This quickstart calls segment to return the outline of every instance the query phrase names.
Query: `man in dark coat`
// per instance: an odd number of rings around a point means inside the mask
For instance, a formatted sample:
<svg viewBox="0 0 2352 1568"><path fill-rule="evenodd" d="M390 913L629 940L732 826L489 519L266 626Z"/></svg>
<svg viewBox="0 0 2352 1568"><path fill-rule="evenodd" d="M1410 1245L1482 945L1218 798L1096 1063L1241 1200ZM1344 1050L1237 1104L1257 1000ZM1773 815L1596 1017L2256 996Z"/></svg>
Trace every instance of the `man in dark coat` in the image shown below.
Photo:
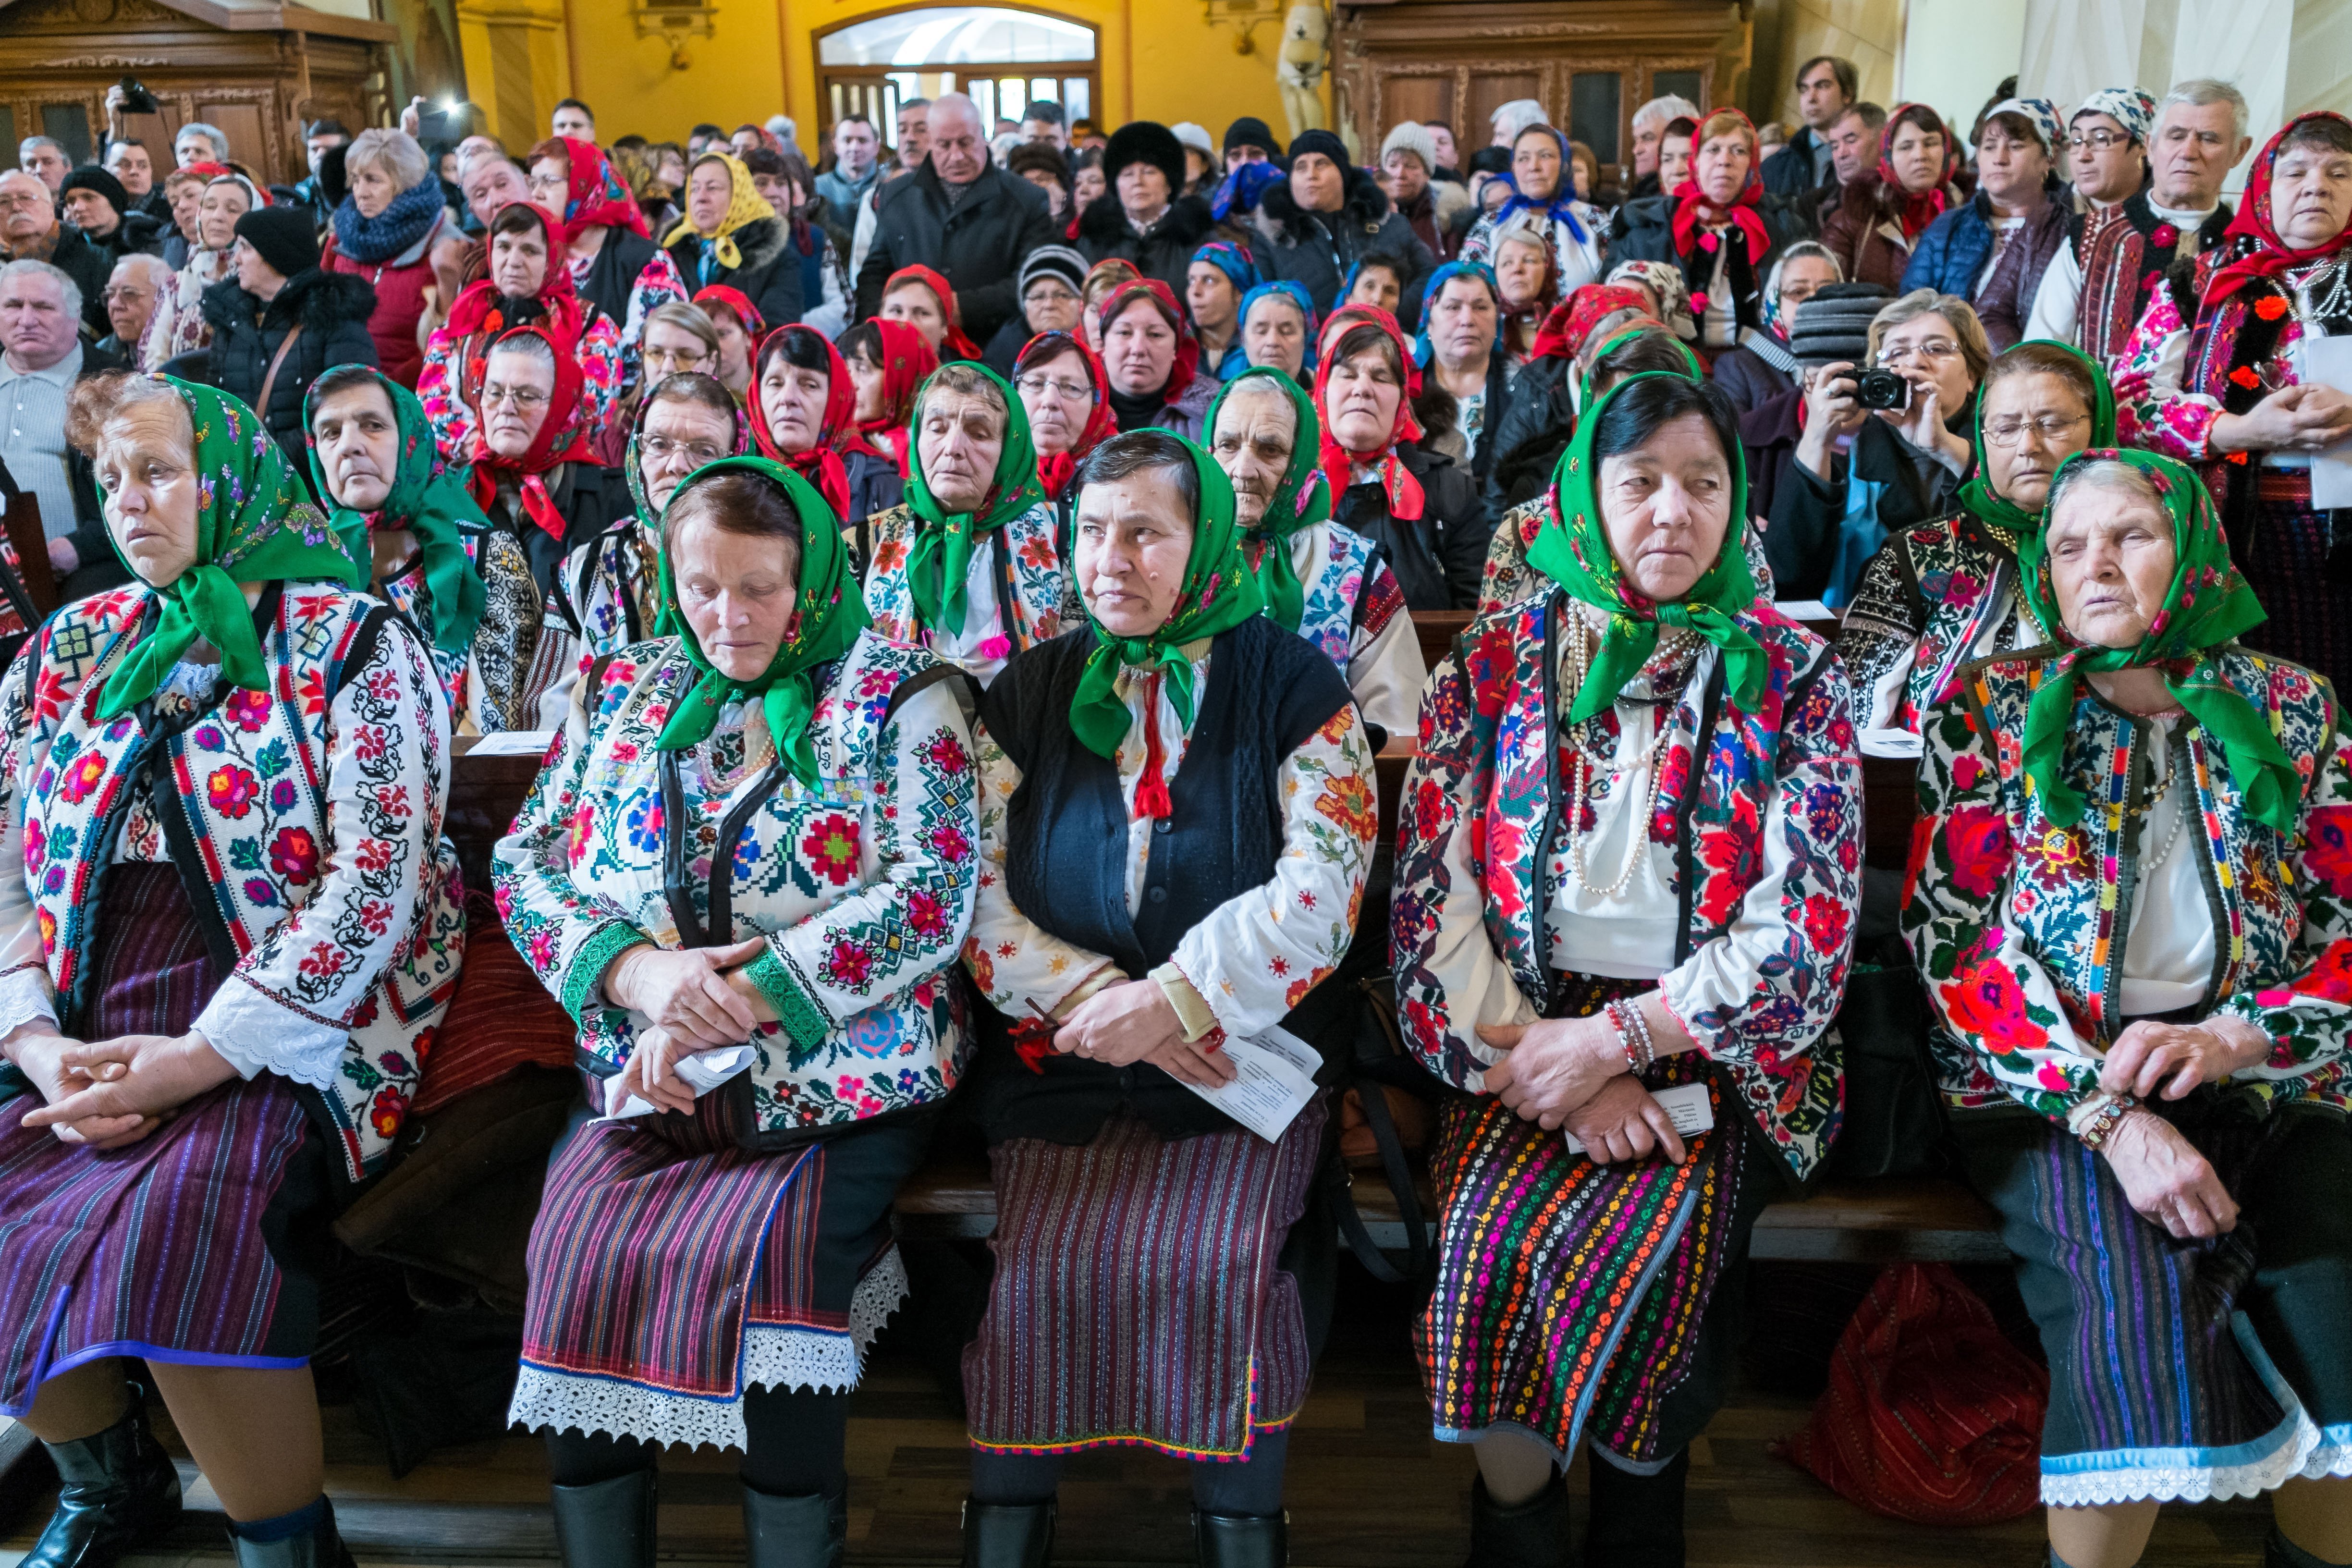
<svg viewBox="0 0 2352 1568"><path fill-rule="evenodd" d="M1021 307L1014 289L1022 260L1031 250L1062 240L1052 220L1048 195L1037 185L992 164L977 107L961 93L948 93L928 106L929 155L912 174L886 184L876 193L877 221L872 244L856 280L856 318L877 315L887 279L904 267L921 264L942 273L954 290L953 317L973 341L985 343Z"/></svg>
<svg viewBox="0 0 2352 1568"><path fill-rule="evenodd" d="M1179 300L1184 298L1192 257L1199 246L1214 236L1216 223L1206 199L1182 193L1186 165L1184 149L1171 131L1155 121L1131 121L1113 133L1105 151L1103 168L1108 189L1078 216L1078 246L1090 264L1116 258L1132 262L1145 277L1163 280Z"/></svg>
<svg viewBox="0 0 2352 1568"><path fill-rule="evenodd" d="M1370 172L1353 164L1341 140L1329 131L1312 130L1294 139L1289 151L1289 179L1268 186L1259 205L1250 246L1260 271L1268 280L1295 280L1307 288L1320 317L1335 308L1349 271L1369 252L1385 252L1406 259L1411 273L1402 282L1400 318L1408 332L1417 326L1421 291L1436 260Z"/></svg>
<svg viewBox="0 0 2352 1568"><path fill-rule="evenodd" d="M1760 172L1766 193L1781 197L1800 197L1822 191L1837 183L1827 132L1858 97L1858 72L1853 61L1824 54L1808 60L1800 68L1795 85L1802 124L1783 146L1765 158Z"/></svg>
<svg viewBox="0 0 2352 1568"><path fill-rule="evenodd" d="M164 225L139 210L123 185L110 171L90 163L75 168L68 174L60 194L60 205L67 223L104 257L109 277L123 256L136 253L161 256Z"/></svg>

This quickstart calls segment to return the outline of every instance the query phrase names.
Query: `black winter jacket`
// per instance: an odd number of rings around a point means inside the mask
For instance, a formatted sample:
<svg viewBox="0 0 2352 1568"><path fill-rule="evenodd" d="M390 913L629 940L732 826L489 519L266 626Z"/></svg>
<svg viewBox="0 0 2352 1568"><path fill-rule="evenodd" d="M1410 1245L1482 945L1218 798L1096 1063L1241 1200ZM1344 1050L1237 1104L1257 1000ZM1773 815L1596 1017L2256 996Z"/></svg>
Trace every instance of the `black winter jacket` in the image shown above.
<svg viewBox="0 0 2352 1568"><path fill-rule="evenodd" d="M1332 519L1383 549L1410 610L1471 609L1477 604L1493 523L1468 471L1407 441L1399 445L1398 453L1424 492L1423 514L1411 522L1391 515L1383 490L1374 484L1351 485L1340 498Z"/></svg>
<svg viewBox="0 0 2352 1568"><path fill-rule="evenodd" d="M1216 235L1216 224L1208 203L1197 195L1180 195L1145 234L1139 236L1129 221L1116 192L1109 192L1088 205L1078 218L1077 245L1090 264L1115 258L1133 262L1144 276L1168 284L1181 306L1186 298L1190 262L1195 250Z"/></svg>
<svg viewBox="0 0 2352 1568"><path fill-rule="evenodd" d="M1250 247L1261 274L1269 280L1292 280L1304 284L1314 300L1319 318L1333 310L1348 271L1368 252L1387 252L1403 258L1411 270L1400 303L1399 319L1408 332L1416 329L1423 283L1436 259L1368 171L1351 166L1345 172L1345 195L1340 211L1326 214L1305 212L1297 205L1286 180L1267 186L1255 217Z"/></svg>
<svg viewBox="0 0 2352 1568"><path fill-rule="evenodd" d="M205 289L201 309L213 335L208 348L172 363L196 360L205 364L200 379L252 405L257 400L271 360L298 323L301 329L271 388L268 408L256 408L299 476L310 473L302 405L310 384L329 368L346 363L375 365L380 362L368 323L376 305L376 290L363 277L313 268L294 276L268 305L242 289L233 276Z"/></svg>
<svg viewBox="0 0 2352 1568"><path fill-rule="evenodd" d="M1538 494L1549 483L1559 457L1572 437L1576 422L1572 398L1573 359L1549 353L1524 363L1499 420L1490 412L1489 458L1483 489L1487 509L1495 518Z"/></svg>
<svg viewBox="0 0 2352 1568"><path fill-rule="evenodd" d="M114 264L111 254L73 226L60 223L55 246L47 260L71 277L82 294L84 320L89 329L85 340L92 340L111 331L102 296Z"/></svg>
<svg viewBox="0 0 2352 1568"><path fill-rule="evenodd" d="M1007 320L1020 312L1016 279L1024 257L1039 247L1064 242L1043 189L990 163L952 209L944 185L928 160L911 175L888 183L878 189L875 237L856 282L856 320L877 314L888 276L909 265L926 265L940 272L953 289L961 329L976 342L985 345Z"/></svg>
<svg viewBox="0 0 2352 1568"><path fill-rule="evenodd" d="M701 271L702 242L691 233L668 248L691 298L708 286L725 285L743 292L761 314L767 330L798 321L803 310L800 256L789 247L790 230L785 221L772 217L756 220L731 234L742 264L730 269L714 260L707 277ZM628 289L635 282L636 271L631 271L620 286L620 309L607 310L616 322L626 322ZM608 238L606 251L611 252L614 242Z"/></svg>

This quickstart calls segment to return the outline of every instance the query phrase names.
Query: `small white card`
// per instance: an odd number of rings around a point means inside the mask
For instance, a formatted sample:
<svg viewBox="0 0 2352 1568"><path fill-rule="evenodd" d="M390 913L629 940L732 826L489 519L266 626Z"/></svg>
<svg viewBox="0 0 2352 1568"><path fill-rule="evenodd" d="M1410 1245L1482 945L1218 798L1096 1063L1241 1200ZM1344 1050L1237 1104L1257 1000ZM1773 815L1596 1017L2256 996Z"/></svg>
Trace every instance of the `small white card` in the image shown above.
<svg viewBox="0 0 2352 1568"><path fill-rule="evenodd" d="M1666 1111L1676 1131L1685 1138L1711 1129L1714 1125L1709 1086L1702 1081L1678 1085L1653 1092L1653 1096ZM1563 1134L1568 1149L1574 1153L1584 1153L1584 1147L1576 1137Z"/></svg>
<svg viewBox="0 0 2352 1568"><path fill-rule="evenodd" d="M681 1058L672 1065L676 1076L691 1089L698 1099L747 1069L756 1060L757 1049L747 1044ZM632 1093L616 1110L612 1110L604 1120L621 1120L654 1113L655 1105Z"/></svg>
<svg viewBox="0 0 2352 1568"><path fill-rule="evenodd" d="M477 737L467 752L470 755L522 755L543 756L553 739L553 731L509 731Z"/></svg>
<svg viewBox="0 0 2352 1568"><path fill-rule="evenodd" d="M2352 395L2352 337L2304 337L2299 343L2298 378L2305 384L2318 384ZM2314 507L2321 509L2352 507L2352 439L2314 456L2311 465Z"/></svg>
<svg viewBox="0 0 2352 1568"><path fill-rule="evenodd" d="M1321 1064L1318 1055L1302 1040L1276 1026L1250 1038L1226 1037L1221 1051L1237 1070L1236 1079L1213 1089L1190 1085L1191 1090L1267 1142L1276 1142L1318 1090L1313 1078Z"/></svg>

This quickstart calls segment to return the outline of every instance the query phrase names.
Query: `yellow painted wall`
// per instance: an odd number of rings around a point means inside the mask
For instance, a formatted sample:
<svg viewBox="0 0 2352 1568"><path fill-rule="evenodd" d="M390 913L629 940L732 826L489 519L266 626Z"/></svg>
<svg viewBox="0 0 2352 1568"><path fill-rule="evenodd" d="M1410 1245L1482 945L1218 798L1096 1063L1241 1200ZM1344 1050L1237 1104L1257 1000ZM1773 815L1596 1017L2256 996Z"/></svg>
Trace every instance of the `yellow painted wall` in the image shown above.
<svg viewBox="0 0 2352 1568"><path fill-rule="evenodd" d="M782 111L797 121L804 151L816 154L821 114L814 45L817 30L898 7L863 0L718 0L715 37L689 39L686 69L671 68L668 45L657 37L640 39L627 0L562 0L568 15L571 89L597 110L599 134L606 141L633 132L656 140L682 138L692 124L706 121L730 127ZM1236 27L1204 21L1201 0L1056 0L1025 8L1045 10L1097 27L1101 99L1097 121L1113 126L1131 118L1198 120L1219 140L1231 119L1255 114L1287 137L1273 72L1283 6L1266 0L1251 54L1235 53ZM538 106L541 134L555 95Z"/></svg>

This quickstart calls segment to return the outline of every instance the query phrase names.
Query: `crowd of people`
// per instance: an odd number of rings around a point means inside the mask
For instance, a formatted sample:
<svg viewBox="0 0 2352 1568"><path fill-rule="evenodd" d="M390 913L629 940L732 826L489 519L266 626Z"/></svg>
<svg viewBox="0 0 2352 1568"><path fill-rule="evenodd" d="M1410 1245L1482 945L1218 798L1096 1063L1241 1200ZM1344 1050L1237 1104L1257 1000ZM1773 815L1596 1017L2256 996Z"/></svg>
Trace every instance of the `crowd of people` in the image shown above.
<svg viewBox="0 0 2352 1568"><path fill-rule="evenodd" d="M829 126L820 174L786 121L610 142L572 99L531 147L312 123L305 180L274 185L207 124L77 167L37 135L0 181L0 373L7 491L38 498L48 562L4 561L0 906L0 1400L49 1447L63 1490L31 1563L102 1568L170 1522L181 1500L132 1361L217 1495L247 1568L347 1563L327 1498L311 1376L333 1216L394 1162L469 951L509 942L575 1024L584 1092L546 1172L510 1420L546 1436L562 1555L572 1568L650 1568L664 1446L737 1449L755 1568L838 1562L846 1529L845 1416L869 1342L909 1292L892 1199L940 1143L988 1151L995 1258L960 1352L972 1456L965 1563L1045 1564L1067 1457L1127 1443L1188 1463L1200 1563L1281 1564L1286 1447L1332 1308L1334 1226L1319 1193L1342 1145L1431 1121L1434 1280L1416 1332L1437 1437L1474 1446L1473 1568L1568 1563L1570 1462L1591 1453L1585 1562L1679 1565L1691 1446L1725 1399L1758 1212L1821 1172L1847 1107L1839 1012L1858 963L1908 965L1956 1156L2000 1219L2051 1371L2040 1480L2055 1568L2130 1568L2162 1502L2272 1494L2273 1568L2352 1564L2352 563L2326 454L2352 434L2352 121L2315 111L2268 131L2234 205L2222 185L2253 146L2243 96L2221 80L2101 90L2073 110L2002 87L1965 129L1927 105L1861 102L1850 61L1802 67L1794 132L1669 97L1639 107L1621 172L1522 100L1482 127L1398 123L1368 168L1334 132L1070 122L1052 101L992 125L960 93ZM455 737L542 732L538 782L492 858L496 921L474 922L444 821ZM1865 876L1863 755L1916 758L1919 818L1904 871ZM1285 1033L1331 1068L1286 1120L1258 1122ZM1416 1083L1329 1088L1370 1037L1400 1039ZM1375 756L1412 752L1384 855ZM1470 613L1433 669L1412 616ZM65 604L43 619L24 584L42 563Z"/></svg>

